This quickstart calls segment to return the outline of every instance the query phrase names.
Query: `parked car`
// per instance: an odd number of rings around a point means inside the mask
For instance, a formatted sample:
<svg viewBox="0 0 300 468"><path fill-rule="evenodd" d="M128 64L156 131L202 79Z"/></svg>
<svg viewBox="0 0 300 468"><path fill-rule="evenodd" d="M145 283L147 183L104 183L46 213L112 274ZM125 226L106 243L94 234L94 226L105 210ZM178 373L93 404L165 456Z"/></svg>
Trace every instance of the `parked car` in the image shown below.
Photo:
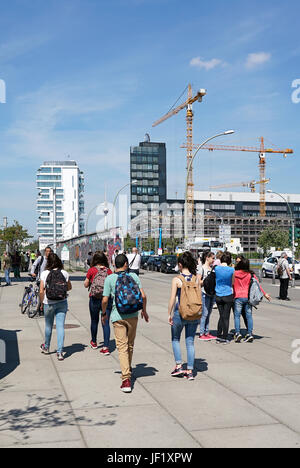
<svg viewBox="0 0 300 468"><path fill-rule="evenodd" d="M176 272L177 260L177 256L175 255L169 255L171 256L166 256L162 257L160 270L162 274L163 273L174 273Z"/></svg>
<svg viewBox="0 0 300 468"><path fill-rule="evenodd" d="M141 269L146 270L147 268L147 263L150 257L151 256L142 256L141 259Z"/></svg>
<svg viewBox="0 0 300 468"><path fill-rule="evenodd" d="M262 266L262 274L263 278L272 277L273 277L273 273L275 270L275 275L277 279L278 276L277 271L277 267L279 259L279 257L272 257L265 259L265 260ZM300 278L300 262L296 260L295 261L295 276L296 278ZM288 257L288 261L289 265L291 271L293 271L293 263L292 258Z"/></svg>
<svg viewBox="0 0 300 468"><path fill-rule="evenodd" d="M161 257L159 256L153 256L149 258L147 264L147 270L150 271L160 271L161 265Z"/></svg>

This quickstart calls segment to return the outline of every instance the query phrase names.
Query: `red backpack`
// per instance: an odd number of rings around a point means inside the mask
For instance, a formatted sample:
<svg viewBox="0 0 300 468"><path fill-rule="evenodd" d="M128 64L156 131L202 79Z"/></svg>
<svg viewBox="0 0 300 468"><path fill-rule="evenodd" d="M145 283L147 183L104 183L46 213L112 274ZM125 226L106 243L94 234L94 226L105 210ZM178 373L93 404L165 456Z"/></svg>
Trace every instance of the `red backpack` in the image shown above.
<svg viewBox="0 0 300 468"><path fill-rule="evenodd" d="M94 278L91 286L90 295L95 298L97 299L101 299L103 295L105 281L108 275L108 269L106 268L100 268L102 269L98 269L98 272Z"/></svg>

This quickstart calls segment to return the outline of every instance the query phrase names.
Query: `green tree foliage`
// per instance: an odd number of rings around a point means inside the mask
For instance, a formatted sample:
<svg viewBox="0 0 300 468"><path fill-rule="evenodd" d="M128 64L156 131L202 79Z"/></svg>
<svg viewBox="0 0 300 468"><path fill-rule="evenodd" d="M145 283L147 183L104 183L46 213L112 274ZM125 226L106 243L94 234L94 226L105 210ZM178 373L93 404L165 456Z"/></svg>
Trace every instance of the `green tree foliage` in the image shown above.
<svg viewBox="0 0 300 468"><path fill-rule="evenodd" d="M16 250L20 250L22 243L27 240L33 237L28 234L28 231L21 226L17 221L14 221L14 225L10 226L5 229L0 230L0 241L2 241L3 245L8 245L10 252L15 252Z"/></svg>
<svg viewBox="0 0 300 468"><path fill-rule="evenodd" d="M265 254L273 247L277 250L282 250L288 247L289 243L289 232L284 230L276 229L269 227L268 226L261 234L258 240L258 244L263 250Z"/></svg>

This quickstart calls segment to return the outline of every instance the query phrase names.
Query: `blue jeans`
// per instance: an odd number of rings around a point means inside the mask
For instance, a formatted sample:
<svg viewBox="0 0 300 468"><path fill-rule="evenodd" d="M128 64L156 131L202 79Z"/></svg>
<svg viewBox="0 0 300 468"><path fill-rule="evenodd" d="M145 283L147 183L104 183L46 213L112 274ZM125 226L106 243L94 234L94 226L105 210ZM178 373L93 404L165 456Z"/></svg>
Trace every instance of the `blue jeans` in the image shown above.
<svg viewBox="0 0 300 468"><path fill-rule="evenodd" d="M56 321L57 341L57 352L60 353L63 351L65 334L64 327L68 306L67 300L59 302L55 304L44 304L45 326L45 346L48 350L50 348L53 326L55 317Z"/></svg>
<svg viewBox="0 0 300 468"><path fill-rule="evenodd" d="M173 319L173 324L171 328L172 336L172 346L176 364L182 364L181 352L180 343L181 334L184 328L185 328L186 339L187 357L188 364L187 367L188 370L193 370L194 368L195 354L194 341L197 329L199 324L199 320L193 321L187 321L182 319L179 312L177 304L175 311Z"/></svg>
<svg viewBox="0 0 300 468"><path fill-rule="evenodd" d="M237 334L240 334L240 319L243 309L244 311L245 309L248 326L248 334L252 336L253 330L253 324L252 307L249 303L247 298L237 298L234 302L234 310L235 326L235 330Z"/></svg>
<svg viewBox="0 0 300 468"><path fill-rule="evenodd" d="M10 275L10 269L5 269L4 271L6 284L10 285L11 284Z"/></svg>
<svg viewBox="0 0 300 468"><path fill-rule="evenodd" d="M202 293L202 301L203 305L202 310L202 316L200 322L200 336L209 334L209 322L212 311L215 301L215 296L209 296L204 293Z"/></svg>
<svg viewBox="0 0 300 468"><path fill-rule="evenodd" d="M91 330L92 342L97 343L98 328L100 317L100 313L102 310L102 299L98 299L94 297L90 297L89 305L91 320ZM104 342L104 347L109 349L110 337L110 315L112 306L112 302L113 301L109 300L109 304L107 308L106 315L107 313L107 319L104 326L102 325L103 330Z"/></svg>

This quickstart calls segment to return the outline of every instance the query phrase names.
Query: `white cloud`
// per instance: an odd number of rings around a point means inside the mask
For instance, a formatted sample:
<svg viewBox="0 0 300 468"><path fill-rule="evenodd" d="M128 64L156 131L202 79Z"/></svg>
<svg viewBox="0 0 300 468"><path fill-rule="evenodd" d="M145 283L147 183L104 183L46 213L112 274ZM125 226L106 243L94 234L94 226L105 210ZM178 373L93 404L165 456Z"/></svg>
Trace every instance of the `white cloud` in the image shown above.
<svg viewBox="0 0 300 468"><path fill-rule="evenodd" d="M269 53L264 52L260 52L258 53L252 53L248 55L246 63L246 68L248 69L252 69L269 61L270 61L271 57L271 54Z"/></svg>
<svg viewBox="0 0 300 468"><path fill-rule="evenodd" d="M218 59L215 58L207 61L205 61L200 57L195 57L190 61L190 65L194 67L197 67L201 69L203 68L207 71L208 71L215 68L223 63L222 60Z"/></svg>

